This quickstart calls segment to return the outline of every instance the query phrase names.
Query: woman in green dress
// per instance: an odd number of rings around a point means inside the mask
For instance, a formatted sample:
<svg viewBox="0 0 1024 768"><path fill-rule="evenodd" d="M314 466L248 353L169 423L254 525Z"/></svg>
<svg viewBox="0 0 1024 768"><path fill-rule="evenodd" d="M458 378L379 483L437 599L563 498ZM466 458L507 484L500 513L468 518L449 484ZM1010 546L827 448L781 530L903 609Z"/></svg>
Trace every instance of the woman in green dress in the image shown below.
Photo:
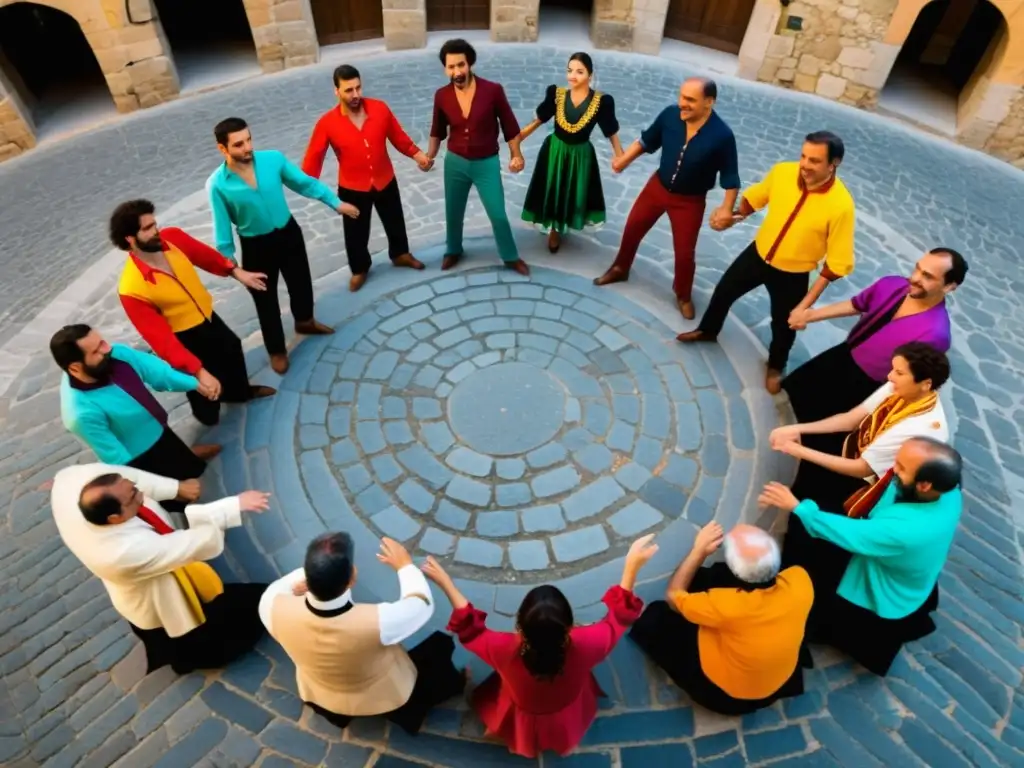
<svg viewBox="0 0 1024 768"><path fill-rule="evenodd" d="M548 233L548 248L553 254L559 250L562 235L569 229L582 230L584 226L602 224L606 219L605 204L596 153L589 139L596 125L610 142L616 157L624 154L618 136L619 129L613 97L592 89L593 63L588 53L578 52L570 57L567 68L568 87L548 86L544 101L537 107L535 119L521 132L521 140L525 139L543 124L554 118L554 131L547 136L540 150L526 196L522 218Z"/></svg>

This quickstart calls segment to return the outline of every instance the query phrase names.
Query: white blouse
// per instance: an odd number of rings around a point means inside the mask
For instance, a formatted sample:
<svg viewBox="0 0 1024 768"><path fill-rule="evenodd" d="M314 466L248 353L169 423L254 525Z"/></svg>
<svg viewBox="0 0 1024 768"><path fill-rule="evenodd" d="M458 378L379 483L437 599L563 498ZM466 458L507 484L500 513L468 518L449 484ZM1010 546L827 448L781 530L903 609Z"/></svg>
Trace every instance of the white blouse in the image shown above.
<svg viewBox="0 0 1024 768"><path fill-rule="evenodd" d="M927 437L944 442L948 440L949 434L948 424L941 400L937 400L933 409L927 412L906 418L882 432L862 451L861 456L868 464L876 476L880 477L893 466L896 455L903 443L912 438ZM893 385L887 382L864 401L860 406L871 412L878 408L884 400L894 393Z"/></svg>

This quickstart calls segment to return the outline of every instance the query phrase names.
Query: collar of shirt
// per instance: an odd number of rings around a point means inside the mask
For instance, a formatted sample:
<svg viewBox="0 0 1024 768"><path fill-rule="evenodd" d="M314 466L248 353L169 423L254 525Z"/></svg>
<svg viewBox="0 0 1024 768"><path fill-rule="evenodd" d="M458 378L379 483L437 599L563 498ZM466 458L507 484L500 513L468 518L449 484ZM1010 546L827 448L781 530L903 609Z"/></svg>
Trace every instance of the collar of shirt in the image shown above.
<svg viewBox="0 0 1024 768"><path fill-rule="evenodd" d="M82 391L90 391L103 388L113 384L117 384L119 379L123 379L135 372L128 363L112 358L110 373L105 377L92 382L85 382L69 374L68 375L69 385L74 389Z"/></svg>
<svg viewBox="0 0 1024 768"><path fill-rule="evenodd" d="M149 264L142 259L134 252L130 252L129 257L141 274L144 280L152 284L156 284L156 277L155 273L160 270ZM170 248L165 242L162 246L162 251L165 252Z"/></svg>
<svg viewBox="0 0 1024 768"><path fill-rule="evenodd" d="M824 194L830 191L835 184L837 177L834 172L825 183L813 189L807 189L806 183L804 181L802 176L798 174L797 183L800 190L808 194Z"/></svg>
<svg viewBox="0 0 1024 768"><path fill-rule="evenodd" d="M306 596L306 600L309 606L319 611L335 611L343 607L352 602L351 594L351 590L347 590L342 595L334 599L326 601L321 601L315 598L312 594L307 592Z"/></svg>

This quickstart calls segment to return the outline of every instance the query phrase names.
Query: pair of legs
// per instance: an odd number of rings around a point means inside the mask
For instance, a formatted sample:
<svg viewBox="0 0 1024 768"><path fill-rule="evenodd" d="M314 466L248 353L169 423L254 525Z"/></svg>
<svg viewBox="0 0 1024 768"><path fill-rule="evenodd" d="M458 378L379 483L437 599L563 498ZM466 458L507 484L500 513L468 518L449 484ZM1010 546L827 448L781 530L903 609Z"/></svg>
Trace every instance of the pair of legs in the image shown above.
<svg viewBox="0 0 1024 768"><path fill-rule="evenodd" d="M409 700L397 709L381 715L414 736L420 729L430 709L462 693L467 682L466 676L452 664L452 655L455 649L454 641L451 636L441 632L435 632L407 653L417 670L417 678ZM328 711L313 703L305 702L315 711L331 723L343 729L349 725L354 717Z"/></svg>
<svg viewBox="0 0 1024 768"><path fill-rule="evenodd" d="M463 255L463 237L465 213L470 190L475 187L490 221L501 260L508 266L517 265L521 263L505 207L504 192L501 177L500 161L498 155L478 160L469 160L449 151L445 156L444 170L446 231L446 253L442 269L451 269Z"/></svg>
<svg viewBox="0 0 1024 768"><path fill-rule="evenodd" d="M143 453L128 462L129 466L139 470L181 481L199 478L205 470L208 463L191 448L169 427L165 427L161 435L153 445ZM167 512L184 512L186 502L175 500L160 502Z"/></svg>
<svg viewBox="0 0 1024 768"><path fill-rule="evenodd" d="M266 274L266 291L258 291L250 289L256 308L265 345L275 372L284 373L287 369L287 351L277 290L279 276L283 279L288 290L291 310L297 332L308 334L333 333L333 330L319 324L314 318L314 300L311 273L302 230L292 217L284 227L256 237L241 238L242 269Z"/></svg>
<svg viewBox="0 0 1024 768"><path fill-rule="evenodd" d="M274 390L269 387L251 385L248 380L248 374L241 341L217 314L213 313L210 320L175 334L185 348L199 359L205 369L221 383L221 394L219 400L212 401L194 391L186 393L193 415L199 422L207 426L217 425L219 419L221 402L240 403L274 394Z"/></svg>
<svg viewBox="0 0 1024 768"><path fill-rule="evenodd" d="M387 236L389 257L396 266L401 266L422 269L423 265L411 255L397 177L381 190L356 191L338 187L338 194L341 199L355 206L359 211L359 218L343 217L343 228L346 251L351 272L350 290L357 290L364 282L372 264L371 255L368 247L371 225L371 214L374 209L380 218Z"/></svg>
<svg viewBox="0 0 1024 768"><path fill-rule="evenodd" d="M627 279L641 242L662 216L667 214L670 222L675 258L675 274L673 289L685 318L692 319L694 314L691 295L695 272L695 249L705 209L705 197L674 194L664 187L656 172L647 183L636 200L628 216L615 262L606 274L594 281L596 285L603 285Z"/></svg>

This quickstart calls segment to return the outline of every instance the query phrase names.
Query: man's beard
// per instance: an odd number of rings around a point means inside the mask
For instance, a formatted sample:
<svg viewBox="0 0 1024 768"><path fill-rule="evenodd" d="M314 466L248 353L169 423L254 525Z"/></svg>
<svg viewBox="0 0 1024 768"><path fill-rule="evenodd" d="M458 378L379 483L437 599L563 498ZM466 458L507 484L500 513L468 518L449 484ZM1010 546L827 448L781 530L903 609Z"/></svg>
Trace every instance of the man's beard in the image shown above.
<svg viewBox="0 0 1024 768"><path fill-rule="evenodd" d="M894 475L892 479L892 482L896 490L895 502L909 503L920 502L921 499L917 491L916 484L908 485L904 484L899 477Z"/></svg>
<svg viewBox="0 0 1024 768"><path fill-rule="evenodd" d="M245 164L251 163L253 159L253 153L249 151L248 153L240 154L236 156L232 156L232 158L235 162Z"/></svg>
<svg viewBox="0 0 1024 768"><path fill-rule="evenodd" d="M158 233L148 240L137 239L136 242L137 248L142 251L148 253L157 253L163 251L163 243Z"/></svg>
<svg viewBox="0 0 1024 768"><path fill-rule="evenodd" d="M83 371L91 378L101 380L108 378L112 371L113 365L113 360L112 356L107 354L100 363L94 366L83 365Z"/></svg>
<svg viewBox="0 0 1024 768"><path fill-rule="evenodd" d="M472 75L469 73L465 73L467 74L452 75L451 80L455 85L459 86L463 86L468 84Z"/></svg>
<svg viewBox="0 0 1024 768"><path fill-rule="evenodd" d="M362 105L362 99L360 98L358 99L354 99L345 103L346 110L352 113L357 113L361 111Z"/></svg>

